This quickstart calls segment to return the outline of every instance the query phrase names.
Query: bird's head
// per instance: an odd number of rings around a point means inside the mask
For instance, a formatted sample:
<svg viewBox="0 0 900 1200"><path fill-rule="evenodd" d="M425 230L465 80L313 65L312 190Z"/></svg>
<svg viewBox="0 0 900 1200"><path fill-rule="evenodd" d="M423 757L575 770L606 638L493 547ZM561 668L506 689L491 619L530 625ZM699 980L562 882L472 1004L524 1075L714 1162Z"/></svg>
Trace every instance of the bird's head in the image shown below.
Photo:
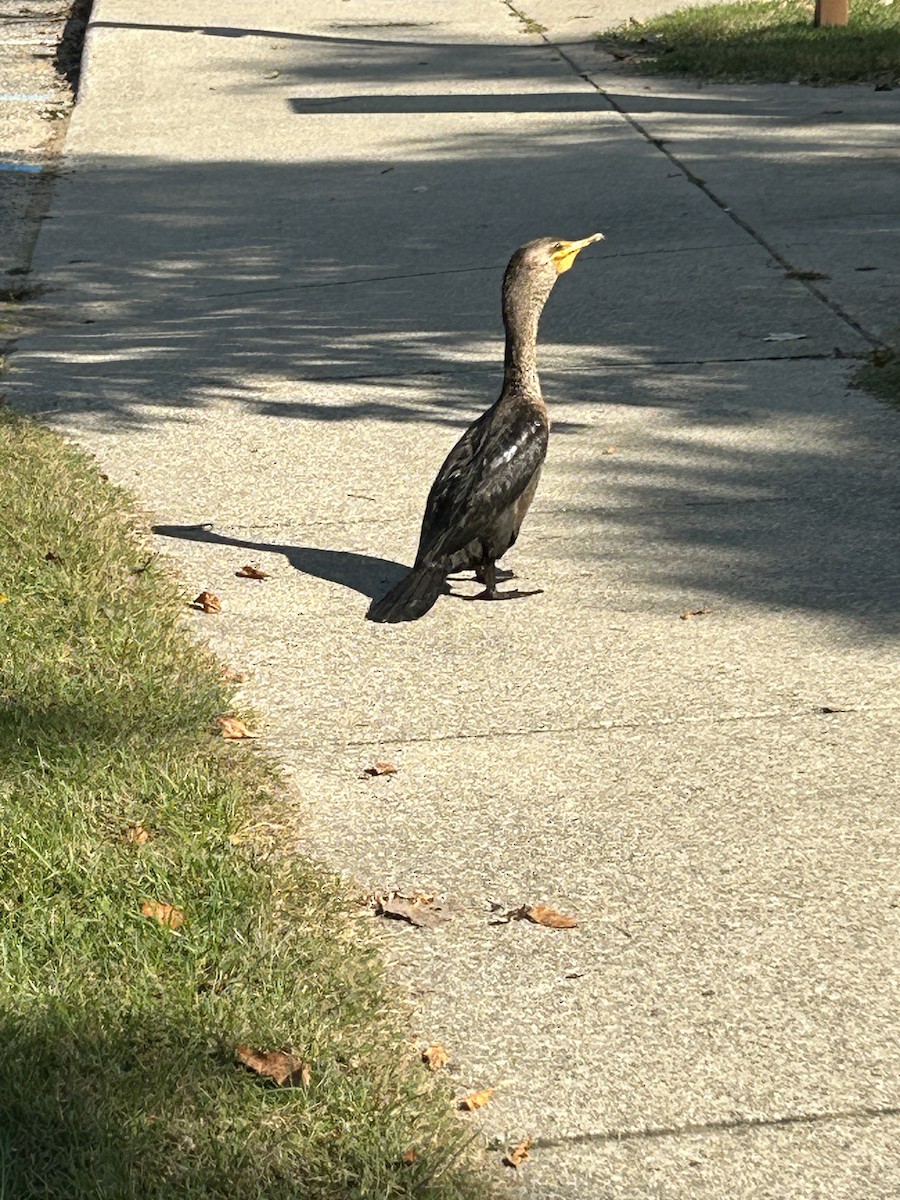
<svg viewBox="0 0 900 1200"><path fill-rule="evenodd" d="M570 269L580 251L589 245L603 239L603 233L596 233L583 239L573 241L554 238L541 238L527 243L518 249L513 256L510 266L515 263L519 270L541 274L553 279Z"/></svg>
<svg viewBox="0 0 900 1200"><path fill-rule="evenodd" d="M550 293L559 275L569 270L581 250L593 243L603 239L603 234L597 233L583 239L573 241L554 238L541 238L524 244L512 255L505 274L503 290L505 311L510 311L513 306L535 312L539 312Z"/></svg>

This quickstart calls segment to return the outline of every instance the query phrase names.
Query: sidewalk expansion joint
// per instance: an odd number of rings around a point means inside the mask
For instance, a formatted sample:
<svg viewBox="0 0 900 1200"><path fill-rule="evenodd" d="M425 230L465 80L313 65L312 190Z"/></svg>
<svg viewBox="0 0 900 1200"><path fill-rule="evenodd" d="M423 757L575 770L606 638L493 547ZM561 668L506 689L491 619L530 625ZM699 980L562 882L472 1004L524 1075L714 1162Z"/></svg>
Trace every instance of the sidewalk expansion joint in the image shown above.
<svg viewBox="0 0 900 1200"><path fill-rule="evenodd" d="M578 1134L556 1138L537 1137L533 1141L534 1148L548 1148L636 1140L643 1140L729 1132L741 1132L754 1129L780 1129L793 1126L864 1120L877 1120L900 1116L900 1106L864 1107L818 1113L805 1113L769 1118L742 1118L680 1125L619 1130L597 1133Z"/></svg>
<svg viewBox="0 0 900 1200"><path fill-rule="evenodd" d="M622 104L587 72L583 71L562 47L542 31L540 37L571 69L574 73L598 93L641 137L665 156L697 188L741 229L761 246L783 270L793 272L797 268L752 225L741 217L727 204L660 139L651 134ZM887 349L886 343L864 326L811 280L801 279L802 285L820 302L875 349ZM501 0L521 20L528 20L527 15L514 8L509 0Z"/></svg>

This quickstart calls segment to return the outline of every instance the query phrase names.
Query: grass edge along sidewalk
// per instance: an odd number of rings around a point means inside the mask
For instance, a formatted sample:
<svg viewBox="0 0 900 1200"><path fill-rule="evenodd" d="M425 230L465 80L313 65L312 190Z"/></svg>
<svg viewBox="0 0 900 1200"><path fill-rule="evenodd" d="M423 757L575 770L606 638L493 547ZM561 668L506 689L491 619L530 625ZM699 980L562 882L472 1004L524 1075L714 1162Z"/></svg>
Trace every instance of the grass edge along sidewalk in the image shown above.
<svg viewBox="0 0 900 1200"><path fill-rule="evenodd" d="M372 946L350 914L337 882L311 866L245 845L247 823L262 804L277 813L277 780L260 755L217 735L215 718L231 709L223 673L183 627L184 599L149 553L125 498L65 439L0 408L0 1116L0 1193L4 1198L199 1197L460 1200L497 1194L463 1119L453 1112L449 1086L418 1063ZM281 1086L235 1062L236 1046L290 1054L293 1086Z"/></svg>
<svg viewBox="0 0 900 1200"><path fill-rule="evenodd" d="M601 47L635 73L666 76L685 75L701 79L758 82L793 82L819 84L869 83L885 90L900 85L900 0L851 0L848 26L813 28L814 0L739 0L735 2L683 8L642 21L634 20L595 35Z"/></svg>

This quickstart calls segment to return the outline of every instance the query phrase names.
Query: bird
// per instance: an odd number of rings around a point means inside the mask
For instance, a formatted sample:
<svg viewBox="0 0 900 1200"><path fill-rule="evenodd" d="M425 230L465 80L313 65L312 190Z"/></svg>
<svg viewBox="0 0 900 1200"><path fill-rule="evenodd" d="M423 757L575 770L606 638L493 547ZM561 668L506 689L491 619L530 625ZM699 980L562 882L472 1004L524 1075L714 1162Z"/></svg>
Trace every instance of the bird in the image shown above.
<svg viewBox="0 0 900 1200"><path fill-rule="evenodd" d="M472 568L485 589L472 599L496 601L536 594L515 589L499 591L496 583L512 575L498 570L496 563L514 543L535 494L548 446L550 423L536 368L536 347L539 318L558 277L570 269L580 251L604 237L599 232L576 241L545 237L530 241L514 251L503 277L502 298L505 345L503 385L498 400L468 427L447 456L428 495L414 567L386 595L372 602L366 618L376 623L396 623L417 620L427 613L446 589L448 575Z"/></svg>

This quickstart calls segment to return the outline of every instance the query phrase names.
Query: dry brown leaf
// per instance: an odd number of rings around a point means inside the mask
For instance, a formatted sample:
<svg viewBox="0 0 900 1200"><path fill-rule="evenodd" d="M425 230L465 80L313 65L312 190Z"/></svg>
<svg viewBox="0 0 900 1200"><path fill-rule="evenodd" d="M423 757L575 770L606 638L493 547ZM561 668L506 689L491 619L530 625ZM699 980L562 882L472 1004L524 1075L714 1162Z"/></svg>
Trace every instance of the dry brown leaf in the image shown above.
<svg viewBox="0 0 900 1200"><path fill-rule="evenodd" d="M270 1078L279 1086L287 1085L308 1087L311 1075L309 1065L303 1062L299 1057L279 1051L260 1051L247 1046L236 1046L235 1051L236 1058L253 1073Z"/></svg>
<svg viewBox="0 0 900 1200"><path fill-rule="evenodd" d="M234 573L238 577L259 580L264 580L270 577L268 573L262 570L258 564L245 564L242 568Z"/></svg>
<svg viewBox="0 0 900 1200"><path fill-rule="evenodd" d="M184 923L185 914L171 904L153 901L146 901L141 906L141 912L144 916L155 920L173 930L178 928Z"/></svg>
<svg viewBox="0 0 900 1200"><path fill-rule="evenodd" d="M411 1148L403 1152L401 1156L401 1160L403 1164L410 1165L416 1161L417 1155L416 1150Z"/></svg>
<svg viewBox="0 0 900 1200"><path fill-rule="evenodd" d="M126 833L127 840L135 844L140 845L147 843L150 839L150 834L146 828L139 824L127 828Z"/></svg>
<svg viewBox="0 0 900 1200"><path fill-rule="evenodd" d="M222 607L220 599L214 593L207 591L203 591L197 596L193 602L193 607L210 614L220 613Z"/></svg>
<svg viewBox="0 0 900 1200"><path fill-rule="evenodd" d="M257 738L259 734L249 729L244 722L237 718L229 716L219 716L217 720L221 730L221 736L226 739L232 740L236 740L248 738Z"/></svg>
<svg viewBox="0 0 900 1200"><path fill-rule="evenodd" d="M502 1160L503 1164L517 1169L521 1164L529 1158L529 1151L533 1142L530 1137L526 1137L520 1143L506 1153Z"/></svg>
<svg viewBox="0 0 900 1200"><path fill-rule="evenodd" d="M422 1059L433 1072L441 1069L446 1066L450 1059L450 1055L442 1045L438 1044L433 1044L425 1049L422 1053Z"/></svg>
<svg viewBox="0 0 900 1200"><path fill-rule="evenodd" d="M601 450L601 454L606 455L613 455L617 454L617 447L613 446L609 446L602 451Z"/></svg>
<svg viewBox="0 0 900 1200"><path fill-rule="evenodd" d="M470 1094L462 1098L458 1103L458 1107L464 1111L474 1111L480 1109L489 1102L495 1090L494 1088L486 1088Z"/></svg>
<svg viewBox="0 0 900 1200"><path fill-rule="evenodd" d="M684 610L681 616L681 620L689 620L695 617L709 614L712 610L708 608L701 608L696 610Z"/></svg>
<svg viewBox="0 0 900 1200"><path fill-rule="evenodd" d="M548 905L540 903L532 906L523 906L521 913L523 918L540 925L552 928L561 929L575 928L578 924L572 917L562 913Z"/></svg>
<svg viewBox="0 0 900 1200"><path fill-rule="evenodd" d="M398 769L392 762L385 761L376 762L365 768L363 773L362 778L369 778L390 775L397 773Z"/></svg>
<svg viewBox="0 0 900 1200"><path fill-rule="evenodd" d="M376 915L406 921L415 926L433 928L447 919L447 915L440 906L433 907L434 896L427 896L417 893L410 897L393 894L375 897Z"/></svg>

